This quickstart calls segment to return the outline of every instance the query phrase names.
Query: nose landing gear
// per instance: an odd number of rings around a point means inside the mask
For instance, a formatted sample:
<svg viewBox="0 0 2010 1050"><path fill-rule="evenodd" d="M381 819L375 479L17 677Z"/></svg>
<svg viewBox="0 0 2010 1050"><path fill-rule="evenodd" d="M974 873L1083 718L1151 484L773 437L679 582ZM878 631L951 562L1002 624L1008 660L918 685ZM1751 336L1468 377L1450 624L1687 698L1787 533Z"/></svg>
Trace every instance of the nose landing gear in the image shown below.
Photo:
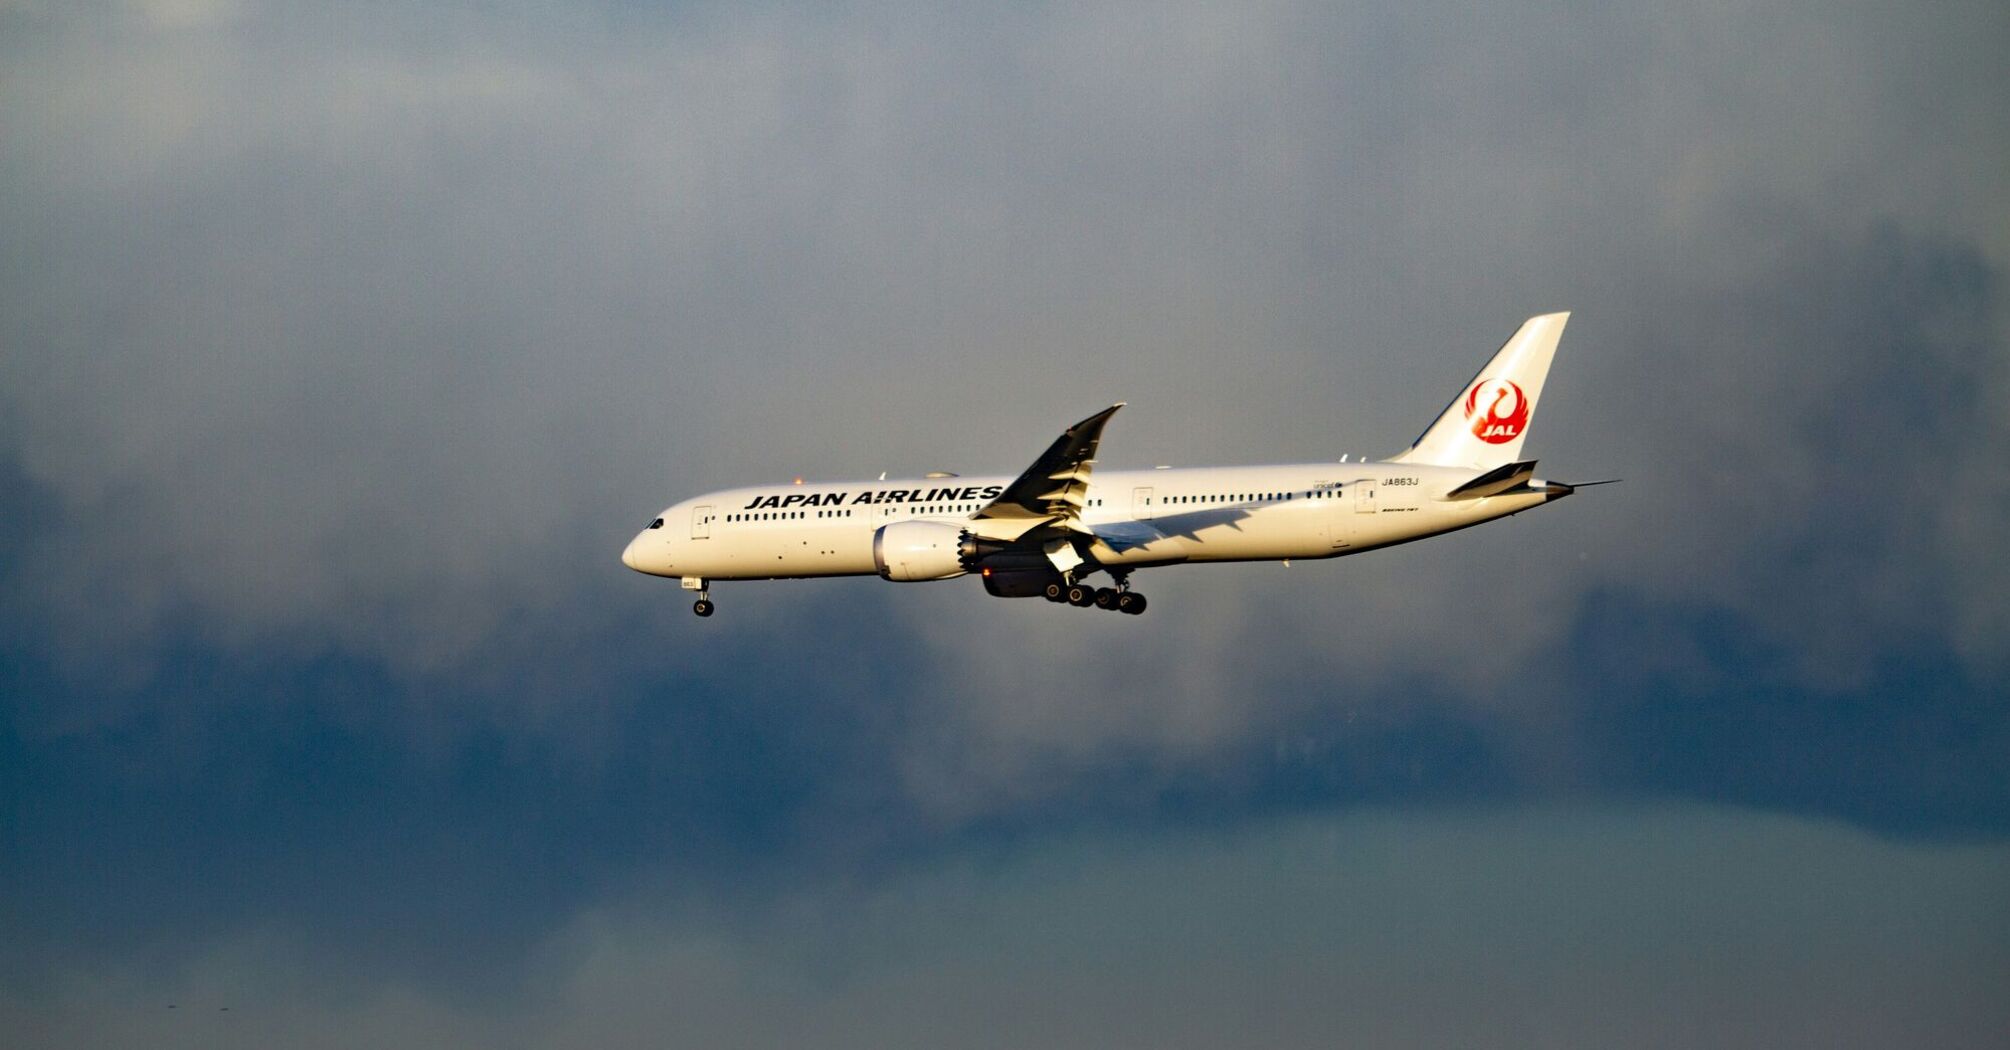
<svg viewBox="0 0 2010 1050"><path fill-rule="evenodd" d="M681 580L683 589L697 592L697 598L693 606L693 613L702 618L711 616L716 609L709 597L709 588L705 579L701 577L685 577Z"/></svg>

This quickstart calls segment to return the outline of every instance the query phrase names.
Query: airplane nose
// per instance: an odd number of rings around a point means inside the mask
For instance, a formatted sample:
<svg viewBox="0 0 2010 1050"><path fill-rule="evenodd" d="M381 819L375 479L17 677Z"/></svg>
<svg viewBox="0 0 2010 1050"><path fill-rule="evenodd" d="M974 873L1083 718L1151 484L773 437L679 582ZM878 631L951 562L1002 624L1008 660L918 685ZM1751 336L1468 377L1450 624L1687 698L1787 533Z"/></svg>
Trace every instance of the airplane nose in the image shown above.
<svg viewBox="0 0 2010 1050"><path fill-rule="evenodd" d="M639 541L639 537L631 540L622 553L621 558L624 565L633 570L640 571L636 558L636 546Z"/></svg>

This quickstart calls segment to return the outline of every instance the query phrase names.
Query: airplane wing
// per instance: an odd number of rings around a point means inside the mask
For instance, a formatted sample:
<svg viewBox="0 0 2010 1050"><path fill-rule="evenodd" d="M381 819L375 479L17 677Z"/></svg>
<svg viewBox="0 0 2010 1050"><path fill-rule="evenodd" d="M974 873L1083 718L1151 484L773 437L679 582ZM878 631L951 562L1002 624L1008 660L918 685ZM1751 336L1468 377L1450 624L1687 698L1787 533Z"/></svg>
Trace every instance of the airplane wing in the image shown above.
<svg viewBox="0 0 2010 1050"><path fill-rule="evenodd" d="M1020 534L1043 525L1071 531L1083 531L1080 521L1096 453L1105 424L1125 402L1119 402L1067 429L1048 449L994 500L972 516L974 520L1024 526Z"/></svg>
<svg viewBox="0 0 2010 1050"><path fill-rule="evenodd" d="M1114 550L1121 552L1151 544L1168 538L1165 534L1148 522L1143 521L1106 522L1089 527L1088 532Z"/></svg>

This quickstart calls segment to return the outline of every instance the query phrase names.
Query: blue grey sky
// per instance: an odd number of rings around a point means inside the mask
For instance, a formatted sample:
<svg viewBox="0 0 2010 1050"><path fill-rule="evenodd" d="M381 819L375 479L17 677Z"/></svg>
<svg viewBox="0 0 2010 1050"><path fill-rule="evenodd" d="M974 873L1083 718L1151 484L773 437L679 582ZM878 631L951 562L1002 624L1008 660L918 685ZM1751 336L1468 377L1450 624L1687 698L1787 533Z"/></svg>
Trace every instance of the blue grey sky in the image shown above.
<svg viewBox="0 0 2010 1050"><path fill-rule="evenodd" d="M1390 1045L2000 1045L2009 1027L2010 739L2009 142L2002 5L982 5L306 4L266 0L0 1L0 1032L25 1045ZM1574 311L1529 448L1554 478L1627 480L1477 531L1333 563L1165 571L1145 619L1073 616L955 582L907 586L860 580L720 587L721 616L698 623L676 588L626 571L617 552L659 506L705 489L765 480L1018 470L1067 422L1123 398L1101 456L1111 466L1318 460L1399 450L1524 316Z"/></svg>

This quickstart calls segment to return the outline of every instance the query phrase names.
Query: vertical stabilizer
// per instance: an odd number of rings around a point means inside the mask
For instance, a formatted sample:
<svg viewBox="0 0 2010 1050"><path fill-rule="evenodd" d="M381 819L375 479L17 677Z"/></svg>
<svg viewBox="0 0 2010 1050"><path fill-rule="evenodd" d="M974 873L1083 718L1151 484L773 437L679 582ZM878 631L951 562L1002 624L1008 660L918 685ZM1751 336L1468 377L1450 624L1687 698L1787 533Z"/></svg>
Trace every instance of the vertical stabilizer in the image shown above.
<svg viewBox="0 0 2010 1050"><path fill-rule="evenodd" d="M1567 311L1531 317L1468 384L1411 448L1391 459L1398 462L1490 469L1517 461L1557 345L1569 316Z"/></svg>

